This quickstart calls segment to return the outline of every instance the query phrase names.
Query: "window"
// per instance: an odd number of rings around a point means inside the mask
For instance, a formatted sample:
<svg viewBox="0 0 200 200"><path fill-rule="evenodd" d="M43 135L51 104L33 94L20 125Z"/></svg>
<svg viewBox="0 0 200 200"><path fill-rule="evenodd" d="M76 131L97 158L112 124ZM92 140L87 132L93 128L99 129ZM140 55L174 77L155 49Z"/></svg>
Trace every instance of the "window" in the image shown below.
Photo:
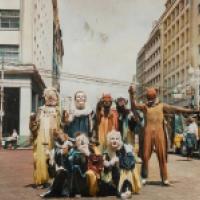
<svg viewBox="0 0 200 200"><path fill-rule="evenodd" d="M176 23L176 33L180 32L179 31L179 19Z"/></svg>
<svg viewBox="0 0 200 200"><path fill-rule="evenodd" d="M184 8L184 0L182 0L180 3L180 7L179 5L180 11Z"/></svg>
<svg viewBox="0 0 200 200"><path fill-rule="evenodd" d="M185 37L186 40L186 44L189 40L189 29L187 27L186 32L186 39ZM200 33L200 26L199 28L199 35Z"/></svg>
<svg viewBox="0 0 200 200"><path fill-rule="evenodd" d="M186 25L189 21L189 9L188 9L185 14L185 19Z"/></svg>
<svg viewBox="0 0 200 200"><path fill-rule="evenodd" d="M17 45L0 45L0 59L4 59L6 61L13 61L15 62L19 60L19 46Z"/></svg>
<svg viewBox="0 0 200 200"><path fill-rule="evenodd" d="M189 48L187 46L186 51L186 61L190 60L189 59Z"/></svg>
<svg viewBox="0 0 200 200"><path fill-rule="evenodd" d="M180 15L179 14L179 4L178 4L175 9L176 16Z"/></svg>
<svg viewBox="0 0 200 200"><path fill-rule="evenodd" d="M198 4L198 12L200 15L200 4Z"/></svg>
<svg viewBox="0 0 200 200"><path fill-rule="evenodd" d="M13 29L18 29L19 27L19 21L20 17L19 14L19 10L0 10L0 28Z"/></svg>
<svg viewBox="0 0 200 200"><path fill-rule="evenodd" d="M198 33L200 36L200 23L198 26Z"/></svg>

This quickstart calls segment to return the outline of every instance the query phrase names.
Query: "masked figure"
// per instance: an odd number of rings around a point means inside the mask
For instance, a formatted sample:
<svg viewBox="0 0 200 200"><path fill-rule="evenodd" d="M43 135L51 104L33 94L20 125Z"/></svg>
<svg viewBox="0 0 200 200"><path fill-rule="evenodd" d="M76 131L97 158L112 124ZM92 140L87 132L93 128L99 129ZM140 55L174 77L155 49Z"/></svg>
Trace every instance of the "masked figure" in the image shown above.
<svg viewBox="0 0 200 200"><path fill-rule="evenodd" d="M106 141L107 133L111 131L112 129L116 129L117 127L117 116L113 110L111 109L112 103L112 97L109 95L111 94L103 94L102 98L100 100L97 105L96 118L97 116L97 134L98 140L100 145L99 146L101 153L106 147Z"/></svg>
<svg viewBox="0 0 200 200"><path fill-rule="evenodd" d="M34 181L36 185L45 185L47 184L49 179L48 166L49 153L53 148L54 144L53 137L53 133L54 131L59 129L61 121L59 109L58 105L59 99L58 93L57 93L56 89L52 88L47 88L44 92L45 105L39 108L36 114L32 114L30 117L30 124L29 124L32 135L33 146L34 168Z"/></svg>
<svg viewBox="0 0 200 200"><path fill-rule="evenodd" d="M100 174L103 167L103 159L95 145L90 145L89 141L85 134L83 133L78 133L78 134L75 139L76 140L75 145L76 147L69 152L69 160L71 163L72 169L71 173L70 186L71 184L70 192L70 196L74 196L78 194L82 196L96 196L98 191L98 183L100 178Z"/></svg>
<svg viewBox="0 0 200 200"><path fill-rule="evenodd" d="M143 184L147 183L146 182L146 178L148 177L148 163L152 153L154 146L158 158L160 169L160 173L162 181L164 185L169 185L167 170L167 137L165 132L164 131L164 113L191 113L194 111L189 109L185 109L180 107L171 106L160 102L157 97L157 93L155 89L153 88L148 88L146 92L147 102L144 104L137 104L134 99L134 89L132 85L129 89L130 96L131 94L132 96L132 106L137 109L143 111L145 120L144 131L144 136L142 149L143 149L142 155L143 165L142 170Z"/></svg>
<svg viewBox="0 0 200 200"><path fill-rule="evenodd" d="M101 195L115 195L119 197L126 198L124 199L130 198L133 192L138 192L141 187L141 185L139 182L139 186L135 181L135 176L134 171L136 162L135 157L133 153L133 149L131 145L123 144L120 133L114 130L110 132L109 132L107 136L107 148L105 152L104 153L104 170L102 174L101 190ZM138 179L139 181L139 176Z"/></svg>
<svg viewBox="0 0 200 200"><path fill-rule="evenodd" d="M72 169L71 163L70 162L68 158L68 152L70 152L73 147L73 141L70 141L68 137L64 132L60 130L54 133L55 142L55 146L54 148L51 152L50 166L55 167L55 176L52 184L47 192L41 195L40 196L44 198L53 197L69 197L70 195L70 177Z"/></svg>
<svg viewBox="0 0 200 200"><path fill-rule="evenodd" d="M87 99L86 95L83 91L79 91L75 93L74 98L74 104L71 109L72 110L66 111L64 111L63 120L65 124L66 124L64 128L65 132L69 135L69 137L75 138L75 134L78 132L82 132L86 134L87 137L92 137L93 122L92 119L92 111L89 107L87 103Z"/></svg>
<svg viewBox="0 0 200 200"><path fill-rule="evenodd" d="M128 102L129 101L122 97L118 97L116 101L116 106L118 114L118 126L119 130L122 135L122 139L124 143L130 144L134 145L134 130L137 125L137 121L136 120L133 112L126 108L126 106Z"/></svg>

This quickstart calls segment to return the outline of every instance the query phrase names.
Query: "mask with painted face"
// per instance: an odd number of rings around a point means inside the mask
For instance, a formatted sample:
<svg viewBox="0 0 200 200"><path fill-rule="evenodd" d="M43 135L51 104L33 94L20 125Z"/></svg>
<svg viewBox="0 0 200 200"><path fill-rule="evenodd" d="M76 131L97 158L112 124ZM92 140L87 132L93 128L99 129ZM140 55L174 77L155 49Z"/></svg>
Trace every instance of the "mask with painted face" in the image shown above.
<svg viewBox="0 0 200 200"><path fill-rule="evenodd" d="M101 100L104 110L104 115L107 117L110 111L110 109L112 105L112 98L110 94L103 94Z"/></svg>
<svg viewBox="0 0 200 200"><path fill-rule="evenodd" d="M124 114L126 114L126 106L128 102L128 100L122 97L118 98L117 97L116 103L116 107L118 112Z"/></svg>
<svg viewBox="0 0 200 200"><path fill-rule="evenodd" d="M84 109L85 109L87 99L86 95L83 91L79 91L75 93L75 104L76 108L81 110Z"/></svg>
<svg viewBox="0 0 200 200"><path fill-rule="evenodd" d="M108 147L115 151L120 149L122 145L122 141L120 132L113 130L112 131L108 133L107 138L107 143Z"/></svg>
<svg viewBox="0 0 200 200"><path fill-rule="evenodd" d="M59 97L58 93L56 89L52 87L48 87L50 88L46 88L44 91L44 96L43 94L45 101L45 105L48 106L56 106L58 105Z"/></svg>
<svg viewBox="0 0 200 200"><path fill-rule="evenodd" d="M90 152L89 154L89 140L87 136L84 135L86 134L80 133L80 134L76 136L76 143L75 141L77 149L82 153L87 156L89 156Z"/></svg>

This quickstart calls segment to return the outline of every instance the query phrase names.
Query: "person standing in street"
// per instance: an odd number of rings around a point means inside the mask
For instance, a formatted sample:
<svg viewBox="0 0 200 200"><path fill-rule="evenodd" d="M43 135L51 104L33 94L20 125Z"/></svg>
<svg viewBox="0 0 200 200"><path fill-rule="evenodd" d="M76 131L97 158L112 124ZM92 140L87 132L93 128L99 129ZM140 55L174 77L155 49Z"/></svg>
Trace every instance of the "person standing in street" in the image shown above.
<svg viewBox="0 0 200 200"><path fill-rule="evenodd" d="M54 132L55 132L60 129L61 125L61 117L59 105L59 95L56 89L55 88L49 87L44 90L44 94L45 104L38 109L37 113L32 113L30 117L29 128L30 128L33 146L34 171L33 175L35 184L38 187L46 187L49 185L49 181L50 177L48 169L49 167L48 163L50 155L50 151L54 148Z"/></svg>
<svg viewBox="0 0 200 200"><path fill-rule="evenodd" d="M190 116L186 121L187 126L186 127L185 134L185 138L187 154L187 159L190 160L192 159L193 150L194 150L198 140L199 140L198 133L198 127L195 121L195 119Z"/></svg>
<svg viewBox="0 0 200 200"><path fill-rule="evenodd" d="M185 109L181 107L172 106L167 104L161 103L157 97L157 92L155 88L148 88L146 91L146 95L147 101L142 104L137 104L134 98L135 90L134 86L130 86L129 93L132 97L132 106L133 108L141 110L144 114L145 121L144 130L142 149L142 158L143 162L142 167L142 183L146 185L146 180L148 176L148 166L149 160L154 149L159 160L160 173L163 185L167 186L171 185L168 179L167 164L167 138L166 134L164 130L164 113L193 113L194 111L190 109Z"/></svg>

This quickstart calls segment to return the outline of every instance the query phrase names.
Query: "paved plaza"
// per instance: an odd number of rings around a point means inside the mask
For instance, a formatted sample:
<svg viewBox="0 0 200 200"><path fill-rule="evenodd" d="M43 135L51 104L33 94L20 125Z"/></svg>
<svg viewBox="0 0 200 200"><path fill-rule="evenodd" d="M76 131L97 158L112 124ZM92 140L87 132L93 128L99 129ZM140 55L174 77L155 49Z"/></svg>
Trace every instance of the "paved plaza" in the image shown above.
<svg viewBox="0 0 200 200"><path fill-rule="evenodd" d="M196 159L197 160L188 161L184 158L176 155L169 155L169 171L170 179L173 185L170 187L164 187L160 184L159 171L155 155L153 155L150 164L150 176L148 184L144 187L139 195L134 195L132 199L139 200L196 200L200 199L200 160ZM37 200L41 199L39 195L45 191L41 189L33 189L33 181L32 177L33 167L32 150L0 150L0 200ZM106 198L97 198L100 199L117 199L114 197L108 197ZM65 198L58 198L61 199L67 199ZM88 199L87 197L82 199Z"/></svg>

